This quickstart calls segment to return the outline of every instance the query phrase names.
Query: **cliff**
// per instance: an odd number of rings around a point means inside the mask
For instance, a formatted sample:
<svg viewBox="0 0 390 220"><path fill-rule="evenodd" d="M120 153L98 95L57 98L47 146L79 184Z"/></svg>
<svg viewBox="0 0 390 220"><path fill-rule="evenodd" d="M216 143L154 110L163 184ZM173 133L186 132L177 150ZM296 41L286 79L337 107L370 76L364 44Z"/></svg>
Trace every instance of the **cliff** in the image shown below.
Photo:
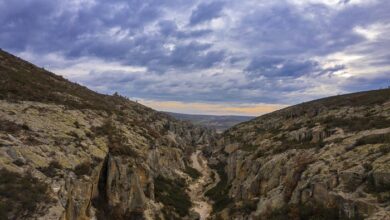
<svg viewBox="0 0 390 220"><path fill-rule="evenodd" d="M216 147L205 152L211 156L209 160L222 176L226 176L225 181L207 193L214 201L214 219L221 219L390 219L390 89L385 89L326 98L286 108L238 125L226 131Z"/></svg>
<svg viewBox="0 0 390 220"><path fill-rule="evenodd" d="M214 131L194 126L189 123L178 121L167 115L153 110L118 95L101 95L44 70L3 51L0 51L0 170L1 174L0 187L0 219L144 219L185 219L192 215L189 208L193 205L185 191L193 172L187 162L191 153L200 145L207 145L213 142Z"/></svg>

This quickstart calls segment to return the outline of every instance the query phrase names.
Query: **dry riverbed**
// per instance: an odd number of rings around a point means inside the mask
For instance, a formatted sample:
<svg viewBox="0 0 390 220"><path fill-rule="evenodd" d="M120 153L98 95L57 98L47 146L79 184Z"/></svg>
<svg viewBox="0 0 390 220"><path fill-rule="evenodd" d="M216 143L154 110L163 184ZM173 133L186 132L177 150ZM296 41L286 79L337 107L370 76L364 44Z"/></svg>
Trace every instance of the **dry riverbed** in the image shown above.
<svg viewBox="0 0 390 220"><path fill-rule="evenodd" d="M217 181L219 179L214 171L209 168L206 158L202 155L200 150L198 150L191 155L192 168L193 167L201 173L201 177L196 180L190 184L189 189L189 195L194 205L195 206L191 209L196 212L200 214L200 220L205 220L209 217L212 210L212 204L210 200L204 195L206 189L210 188L210 184L214 186L214 181L211 177L213 171Z"/></svg>

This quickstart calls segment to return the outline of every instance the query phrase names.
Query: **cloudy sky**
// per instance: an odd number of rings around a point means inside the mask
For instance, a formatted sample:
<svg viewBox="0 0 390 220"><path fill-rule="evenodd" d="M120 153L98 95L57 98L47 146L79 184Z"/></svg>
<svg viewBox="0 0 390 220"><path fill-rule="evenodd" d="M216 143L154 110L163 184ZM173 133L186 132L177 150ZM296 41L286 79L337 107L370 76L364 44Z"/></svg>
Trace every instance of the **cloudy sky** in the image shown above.
<svg viewBox="0 0 390 220"><path fill-rule="evenodd" d="M115 91L157 109L190 113L258 115L289 105L331 95L387 87L390 83L390 0L221 0L214 1L198 0L125 0L0 0L0 47L36 64L99 92L111 94Z"/></svg>

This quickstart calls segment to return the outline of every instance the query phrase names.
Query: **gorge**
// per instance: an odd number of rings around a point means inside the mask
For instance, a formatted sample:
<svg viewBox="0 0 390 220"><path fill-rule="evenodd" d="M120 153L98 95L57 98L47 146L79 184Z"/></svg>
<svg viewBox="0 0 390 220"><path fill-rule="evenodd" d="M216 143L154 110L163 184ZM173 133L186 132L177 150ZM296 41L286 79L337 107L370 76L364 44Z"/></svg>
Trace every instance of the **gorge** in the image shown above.
<svg viewBox="0 0 390 220"><path fill-rule="evenodd" d="M331 97L301 104L270 113L237 125L218 135L215 130L194 125L154 110L116 94L111 96L99 94L18 58L4 51L0 52L0 219L59 219L66 220L81 219L238 219L390 219L390 89L385 89Z"/></svg>

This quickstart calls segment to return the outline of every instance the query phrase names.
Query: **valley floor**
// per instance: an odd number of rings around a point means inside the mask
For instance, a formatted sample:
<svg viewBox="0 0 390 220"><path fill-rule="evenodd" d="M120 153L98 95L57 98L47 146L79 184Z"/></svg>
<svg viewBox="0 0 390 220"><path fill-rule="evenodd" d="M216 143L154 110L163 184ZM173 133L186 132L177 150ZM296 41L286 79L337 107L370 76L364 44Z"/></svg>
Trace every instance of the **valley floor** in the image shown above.
<svg viewBox="0 0 390 220"><path fill-rule="evenodd" d="M200 150L198 150L191 155L192 168L193 167L201 173L201 177L194 181L189 187L189 193L191 200L194 204L193 211L199 214L201 220L206 220L210 216L212 209L212 205L209 199L204 195L205 191L214 185L218 180L218 174L209 167L206 159L202 154ZM213 180L212 175L214 175L214 179Z"/></svg>

